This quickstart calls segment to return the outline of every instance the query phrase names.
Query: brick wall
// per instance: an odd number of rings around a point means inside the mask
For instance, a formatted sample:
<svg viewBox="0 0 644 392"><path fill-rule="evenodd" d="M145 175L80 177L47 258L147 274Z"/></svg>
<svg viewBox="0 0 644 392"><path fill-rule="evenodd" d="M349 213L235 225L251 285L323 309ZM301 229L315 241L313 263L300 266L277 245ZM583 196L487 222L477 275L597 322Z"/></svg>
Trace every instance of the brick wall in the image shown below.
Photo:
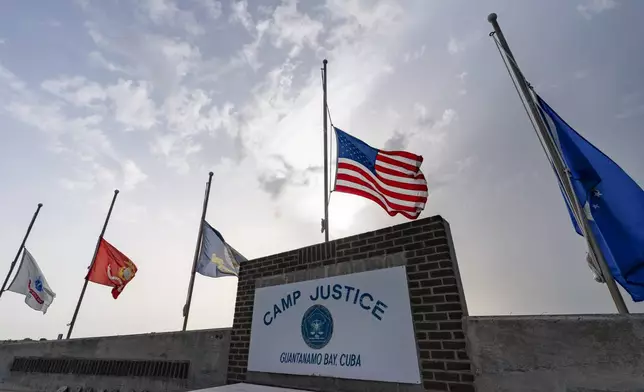
<svg viewBox="0 0 644 392"><path fill-rule="evenodd" d="M239 278L237 299L232 331L227 383L247 382L247 366L255 286L257 279L370 258L383 255L402 254L406 263L412 311L424 389L430 391L474 391L472 374L463 331L462 318L467 312L448 222L439 216L419 220L304 248L249 261L242 265ZM357 383L345 385L342 390L364 390ZM312 390L329 390L322 386L311 388L309 383L305 383ZM302 376L288 376L294 378Z"/></svg>

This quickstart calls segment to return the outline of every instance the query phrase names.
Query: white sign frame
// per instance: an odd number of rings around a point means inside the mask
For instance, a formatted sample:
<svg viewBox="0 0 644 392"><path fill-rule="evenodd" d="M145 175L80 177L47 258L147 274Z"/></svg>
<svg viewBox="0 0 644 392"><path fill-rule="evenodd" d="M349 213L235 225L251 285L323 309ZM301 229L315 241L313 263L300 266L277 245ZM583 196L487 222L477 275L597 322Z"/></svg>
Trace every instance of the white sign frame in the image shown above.
<svg viewBox="0 0 644 392"><path fill-rule="evenodd" d="M248 364L247 371L328 377L413 384L421 384L419 360L410 305L406 266L401 266L255 289Z"/></svg>

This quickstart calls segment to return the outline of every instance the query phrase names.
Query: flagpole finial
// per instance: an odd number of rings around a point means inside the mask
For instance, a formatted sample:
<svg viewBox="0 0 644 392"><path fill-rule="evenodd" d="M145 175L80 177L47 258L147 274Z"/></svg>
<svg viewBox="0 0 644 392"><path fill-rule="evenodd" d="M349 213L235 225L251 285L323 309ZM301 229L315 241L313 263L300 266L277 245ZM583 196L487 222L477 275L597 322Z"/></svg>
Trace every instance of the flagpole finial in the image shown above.
<svg viewBox="0 0 644 392"><path fill-rule="evenodd" d="M497 14L495 13L490 13L487 18L488 22L493 23L497 20Z"/></svg>
<svg viewBox="0 0 644 392"><path fill-rule="evenodd" d="M39 208L43 206L43 203L38 203L38 206Z"/></svg>
<svg viewBox="0 0 644 392"><path fill-rule="evenodd" d="M209 173L210 178L211 177L212 177L214 173L211 171Z"/></svg>
<svg viewBox="0 0 644 392"><path fill-rule="evenodd" d="M323 62L323 64L327 64L328 63L327 59L324 59Z"/></svg>
<svg viewBox="0 0 644 392"><path fill-rule="evenodd" d="M120 191L117 189L116 188L114 192L115 194L115 195L119 193Z"/></svg>

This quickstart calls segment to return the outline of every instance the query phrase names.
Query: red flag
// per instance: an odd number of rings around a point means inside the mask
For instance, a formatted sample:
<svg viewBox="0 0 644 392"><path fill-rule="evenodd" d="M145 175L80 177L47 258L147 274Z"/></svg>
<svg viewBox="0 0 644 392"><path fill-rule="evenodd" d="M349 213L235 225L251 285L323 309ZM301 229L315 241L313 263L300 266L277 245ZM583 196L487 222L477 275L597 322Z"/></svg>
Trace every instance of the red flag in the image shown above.
<svg viewBox="0 0 644 392"><path fill-rule="evenodd" d="M101 238L96 258L89 272L87 277L89 281L100 284L113 287L112 292L114 299L116 299L128 282L132 280L137 272L137 268L131 260L117 249L110 244L105 240Z"/></svg>

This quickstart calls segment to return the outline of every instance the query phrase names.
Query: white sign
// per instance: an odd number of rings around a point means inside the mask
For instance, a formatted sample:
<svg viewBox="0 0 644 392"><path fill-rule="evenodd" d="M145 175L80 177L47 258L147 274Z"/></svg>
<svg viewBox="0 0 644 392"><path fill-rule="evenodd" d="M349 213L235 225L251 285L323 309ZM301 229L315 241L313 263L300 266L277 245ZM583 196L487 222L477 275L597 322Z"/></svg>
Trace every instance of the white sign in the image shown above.
<svg viewBox="0 0 644 392"><path fill-rule="evenodd" d="M404 266L256 289L255 294L248 366L248 371L334 377L351 379L420 384L420 376L407 282L406 270Z"/></svg>

